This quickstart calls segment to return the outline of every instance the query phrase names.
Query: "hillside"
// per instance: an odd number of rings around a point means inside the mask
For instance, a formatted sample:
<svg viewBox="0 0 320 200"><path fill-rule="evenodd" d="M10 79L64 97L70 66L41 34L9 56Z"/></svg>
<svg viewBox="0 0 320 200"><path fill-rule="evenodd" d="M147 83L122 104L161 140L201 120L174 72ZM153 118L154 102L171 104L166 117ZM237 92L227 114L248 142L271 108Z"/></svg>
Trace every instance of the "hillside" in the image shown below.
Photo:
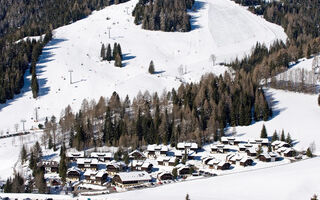
<svg viewBox="0 0 320 200"><path fill-rule="evenodd" d="M21 119L26 119L26 129L38 126L34 121L36 107L40 121L53 114L59 116L62 109L69 104L76 110L80 107L81 103L84 98L97 100L101 95L108 96L115 90L123 97L128 93L131 98L140 91L161 92L165 89L169 90L180 85L181 81L198 81L202 75L208 72L219 74L223 73L227 68L219 65L213 66L209 58L211 54L215 54L217 58L216 63L227 61L236 57L241 57L245 53L250 53L252 46L258 41L269 44L278 39L286 40L286 36L281 27L270 23L246 10L242 7L228 0L211 1L195 1L195 11L188 11L192 18L192 31L187 33L168 33L143 30L133 23L134 18L130 14L137 1L133 0L124 4L111 6L96 12L84 19L69 25L54 30L54 39L45 47L42 55L37 65L37 70L40 88L39 97L34 101L29 87L30 81L30 76L26 75L25 86L21 95L17 95L14 99L1 106L0 118L6 119L0 122L0 130L13 132L15 123L19 123L22 130ZM101 62L99 56L102 43L114 43L115 41L121 44L124 57L124 68L114 68L113 63ZM149 62L154 60L157 75L151 75L147 73ZM73 70L71 85L68 70ZM184 69L183 75L177 71L180 66ZM108 27L111 27L111 38L108 38ZM19 113L19 117L9 114L11 113Z"/></svg>

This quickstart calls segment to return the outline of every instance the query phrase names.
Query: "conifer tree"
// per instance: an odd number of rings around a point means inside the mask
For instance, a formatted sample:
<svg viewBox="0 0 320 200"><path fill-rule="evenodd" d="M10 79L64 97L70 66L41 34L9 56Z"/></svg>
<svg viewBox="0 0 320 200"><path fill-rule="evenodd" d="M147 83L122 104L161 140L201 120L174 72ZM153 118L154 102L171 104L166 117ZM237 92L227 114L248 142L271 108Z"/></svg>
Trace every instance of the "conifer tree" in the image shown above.
<svg viewBox="0 0 320 200"><path fill-rule="evenodd" d="M272 142L277 141L275 140L279 140L278 134L277 133L275 129L275 133L274 131L272 138Z"/></svg>
<svg viewBox="0 0 320 200"><path fill-rule="evenodd" d="M190 200L189 195L190 194L187 194L185 199L188 200Z"/></svg>
<svg viewBox="0 0 320 200"><path fill-rule="evenodd" d="M264 124L263 125L261 132L260 138L267 138L268 137L267 134L266 128Z"/></svg>
<svg viewBox="0 0 320 200"><path fill-rule="evenodd" d="M120 44L118 44L117 47L117 52L120 56L122 60L123 59L122 50Z"/></svg>
<svg viewBox="0 0 320 200"><path fill-rule="evenodd" d="M111 61L112 59L112 52L110 44L108 44L107 48L106 59L107 61Z"/></svg>
<svg viewBox="0 0 320 200"><path fill-rule="evenodd" d="M103 59L101 60L105 60L106 58L106 54L105 50L106 52L105 46L106 45L102 44L100 53L100 57Z"/></svg>
<svg viewBox="0 0 320 200"><path fill-rule="evenodd" d="M280 137L280 140L285 142L285 136L284 131L283 129Z"/></svg>
<svg viewBox="0 0 320 200"><path fill-rule="evenodd" d="M311 199L312 200L318 200L318 198L316 194L315 193Z"/></svg>
<svg viewBox="0 0 320 200"><path fill-rule="evenodd" d="M319 93L318 100L318 104L320 107L320 95Z"/></svg>
<svg viewBox="0 0 320 200"><path fill-rule="evenodd" d="M173 178L173 179L177 179L178 173L177 172L177 168L173 168L172 172Z"/></svg>
<svg viewBox="0 0 320 200"><path fill-rule="evenodd" d="M46 182L44 177L44 173L41 169L40 171L36 173L35 178L35 183L36 187L38 190L40 194L42 194L46 193Z"/></svg>
<svg viewBox="0 0 320 200"><path fill-rule="evenodd" d="M290 145L292 145L292 140L290 134L291 133L288 133L286 138L286 142Z"/></svg>
<svg viewBox="0 0 320 200"><path fill-rule="evenodd" d="M32 69L32 74L31 85L33 96L33 98L37 98L38 97L39 87L39 86L36 73L36 67L35 62L34 65L33 63L31 67Z"/></svg>
<svg viewBox="0 0 320 200"><path fill-rule="evenodd" d="M65 149L66 151L65 145L63 145L60 150L60 157L59 170L59 174L61 178L61 179L64 183L66 180L67 167L66 154Z"/></svg>
<svg viewBox="0 0 320 200"><path fill-rule="evenodd" d="M154 74L155 70L154 64L152 60L149 65L149 67L148 71L150 74Z"/></svg>
<svg viewBox="0 0 320 200"><path fill-rule="evenodd" d="M122 65L122 60L120 55L118 54L116 54L115 61L114 65L117 67L120 67L121 69Z"/></svg>
<svg viewBox="0 0 320 200"><path fill-rule="evenodd" d="M313 154L310 148L308 148L306 152L306 155L311 158L313 157Z"/></svg>
<svg viewBox="0 0 320 200"><path fill-rule="evenodd" d="M116 60L116 57L118 53L117 49L118 51L118 47L117 43L114 43L113 50L113 59Z"/></svg>
<svg viewBox="0 0 320 200"><path fill-rule="evenodd" d="M268 152L272 152L272 149L270 143L268 146Z"/></svg>
<svg viewBox="0 0 320 200"><path fill-rule="evenodd" d="M21 160L22 164L26 161L27 157L27 152L25 146L26 145L23 145L21 150L20 157L21 155Z"/></svg>
<svg viewBox="0 0 320 200"><path fill-rule="evenodd" d="M263 153L263 150L260 144L258 147L257 153L257 157Z"/></svg>

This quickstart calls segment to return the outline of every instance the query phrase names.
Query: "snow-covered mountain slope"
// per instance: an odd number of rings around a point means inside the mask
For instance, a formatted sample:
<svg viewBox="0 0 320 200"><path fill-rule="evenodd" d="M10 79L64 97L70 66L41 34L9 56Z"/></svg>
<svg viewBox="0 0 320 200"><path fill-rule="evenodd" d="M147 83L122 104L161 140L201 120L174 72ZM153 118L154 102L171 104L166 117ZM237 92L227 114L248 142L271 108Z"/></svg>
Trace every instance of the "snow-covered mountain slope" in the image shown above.
<svg viewBox="0 0 320 200"><path fill-rule="evenodd" d="M318 181L320 178L319 168L320 162L320 158L314 158L295 163L270 168L255 170L257 171L244 172L210 178L165 185L159 187L140 190L135 190L130 192L118 193L101 196L93 196L89 199L96 200L104 199L115 200L140 200L151 199L155 200L172 199L185 199L186 194L189 194L190 199L195 200L212 200L255 199L263 200L276 199L286 200L297 199L309 199L315 194L319 194L320 188ZM14 198L30 197L36 199L48 198L51 197L55 199L73 199L63 195L54 195L26 194L4 194L7 196ZM78 197L75 199L86 199L89 197Z"/></svg>
<svg viewBox="0 0 320 200"><path fill-rule="evenodd" d="M12 132L15 123L19 123L22 129L20 120L25 118L27 129L37 125L34 121L36 107L40 118L54 114L59 118L61 110L69 104L73 106L74 110L78 109L84 98L97 99L101 96L109 96L116 90L123 98L127 93L132 97L140 91L161 92L165 88L169 90L173 87L178 87L182 81L198 81L202 75L208 72L219 74L223 73L227 68L217 65L213 67L209 58L211 54L215 54L219 63L250 52L251 47L258 41L270 44L277 39L285 40L286 36L281 27L270 23L258 16L252 14L244 8L229 0L197 0L195 4L195 11L191 11L193 31L186 33L170 33L142 30L140 26L136 26L130 13L138 0L132 0L123 4L111 6L99 11L94 12L91 16L72 24L54 30L54 39L45 47L42 55L37 65L38 78L40 83L40 97L34 101L29 87L30 83L30 76L26 76L26 85L23 93L4 105L0 105L0 130ZM120 69L113 66L113 63L101 62L99 56L102 43L112 43L120 42L124 56L124 67ZM154 61L157 74L153 75L148 74L148 66L151 60ZM178 69L181 65L184 70L184 75L179 74ZM73 70L71 85L68 70ZM111 37L108 36L108 27L111 27Z"/></svg>
<svg viewBox="0 0 320 200"><path fill-rule="evenodd" d="M306 150L313 141L319 149L316 150L319 154L320 150L320 135L319 131L320 111L317 101L318 95L313 95L305 94L272 89L266 90L266 95L271 103L273 107L274 117L266 122L257 122L252 125L244 127L236 127L237 134L247 138L251 138L260 137L260 134L263 124L265 124L269 136L271 137L275 130L280 134L282 129L284 129L286 135L289 132L292 138L296 140L295 142L295 147L299 150Z"/></svg>

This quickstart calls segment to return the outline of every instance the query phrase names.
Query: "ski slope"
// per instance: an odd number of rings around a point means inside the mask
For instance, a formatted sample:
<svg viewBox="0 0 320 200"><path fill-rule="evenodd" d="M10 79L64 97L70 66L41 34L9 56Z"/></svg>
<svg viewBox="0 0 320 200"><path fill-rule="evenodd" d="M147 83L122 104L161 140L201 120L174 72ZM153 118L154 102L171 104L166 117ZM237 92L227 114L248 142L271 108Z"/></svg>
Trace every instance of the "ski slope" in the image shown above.
<svg viewBox="0 0 320 200"><path fill-rule="evenodd" d="M9 132L13 131L14 124L19 123L22 130L21 118L26 120L26 130L37 126L35 119L35 111L37 107L40 120L53 114L59 117L61 110L69 104L76 110L80 107L81 103L84 98L97 100L101 96L109 96L116 90L123 98L127 93L131 97L135 96L139 91L161 92L165 89L170 90L174 87L178 87L183 82L198 81L204 73L212 72L218 75L225 72L226 68L219 65L213 65L209 58L211 54L217 55L217 63L227 61L236 57L241 57L245 53L249 53L257 41L269 44L278 39L286 40L286 36L281 27L270 23L258 16L252 14L244 8L229 0L200 0L195 3L195 11L189 12L192 17L192 31L187 33L169 33L143 30L133 23L134 18L130 14L138 0L132 0L126 3L112 6L96 12L84 19L69 25L54 30L53 40L45 47L37 66L37 70L40 87L40 97L34 100L30 88L30 75L26 74L26 79L22 94L16 96L14 100L9 101L0 107L0 125L0 131ZM112 46L114 42L120 43L124 57L124 68L115 68L112 63L100 61L100 52L101 44L111 43ZM154 61L157 74L153 75L147 73L150 60ZM72 83L71 85L68 70L72 70ZM183 75L178 72L179 66L183 68ZM108 27L111 27L111 34L109 39Z"/></svg>
<svg viewBox="0 0 320 200"><path fill-rule="evenodd" d="M217 58L216 63L227 61L250 53L252 47L258 41L269 45L278 39L285 40L286 35L281 27L268 22L229 0L197 0L194 6L195 10L189 12L192 17L192 31L185 33L168 33L157 31L146 31L133 23L134 19L130 14L138 0L133 0L119 5L114 5L93 13L86 18L69 25L54 30L53 40L46 45L37 64L37 72L40 88L38 99L33 99L30 87L31 77L28 69L25 78L25 85L21 93L5 104L0 105L0 134L5 134L15 132L14 125L19 124L18 132L22 130L22 119L26 120L25 129L37 128L38 124L44 122L45 117L53 115L59 118L61 112L67 105L71 105L74 111L79 109L84 98L98 100L100 96L109 97L113 91L117 91L123 99L127 93L131 97L136 96L138 92L147 90L160 93L164 90L170 90L174 87L176 88L183 82L197 81L206 73L212 72L218 75L229 69L220 65L214 65L209 58L213 53ZM99 56L102 43L111 43L112 47L114 42L120 43L124 57L123 68L117 68L111 63L101 61ZM4 178L11 175L12 167L18 158L21 147L12 147L8 144L0 146L0 157L6 158L6 163L0 171L0 177ZM148 65L152 59L155 64L156 74L152 75L148 73ZM72 70L72 82L70 83L69 70ZM108 33L108 27L111 27L110 39ZM183 69L183 73L178 72L179 67ZM36 121L36 109L38 114L38 121Z"/></svg>
<svg viewBox="0 0 320 200"><path fill-rule="evenodd" d="M320 187L319 181L320 177L319 168L320 162L320 158L314 158L290 164L248 172L244 172L210 178L165 185L159 187L133 191L100 196L91 196L90 199L95 200L105 199L112 200L146 200L181 199L185 199L186 194L189 194L190 199L195 200L212 200L257 199L261 200L278 199L284 200L299 199L309 199L315 194L319 195ZM21 194L5 194L5 196L16 198L28 197L42 199L50 197L56 199L72 199L71 197L60 195L59 196L51 195ZM89 197L78 197L75 199L86 199Z"/></svg>

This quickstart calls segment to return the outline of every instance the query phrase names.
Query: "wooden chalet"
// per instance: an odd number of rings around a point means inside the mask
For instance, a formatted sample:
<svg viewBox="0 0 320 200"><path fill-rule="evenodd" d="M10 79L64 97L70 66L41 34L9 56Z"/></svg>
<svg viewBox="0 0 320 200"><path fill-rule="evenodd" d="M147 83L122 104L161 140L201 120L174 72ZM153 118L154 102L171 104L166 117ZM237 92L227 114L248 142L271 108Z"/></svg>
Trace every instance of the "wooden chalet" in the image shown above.
<svg viewBox="0 0 320 200"><path fill-rule="evenodd" d="M134 150L133 152L129 153L129 158L132 160L142 160L146 159L146 157L143 153L138 150Z"/></svg>
<svg viewBox="0 0 320 200"><path fill-rule="evenodd" d="M104 162L113 160L114 155L112 154L114 153L108 152L92 152L90 155L91 158L96 158L100 161Z"/></svg>
<svg viewBox="0 0 320 200"><path fill-rule="evenodd" d="M106 166L106 167L108 174L113 175L117 173L122 172L126 167L127 166L123 163L121 162L117 162L113 161L111 162L109 162Z"/></svg>
<svg viewBox="0 0 320 200"><path fill-rule="evenodd" d="M98 169L98 159L96 158L78 158L77 161L77 167L83 171L90 169L91 170L97 171Z"/></svg>
<svg viewBox="0 0 320 200"><path fill-rule="evenodd" d="M171 172L162 172L157 175L158 180L162 181L165 180L173 180L173 176Z"/></svg>
<svg viewBox="0 0 320 200"><path fill-rule="evenodd" d="M247 155L253 157L257 156L257 152L255 148L250 148L246 150Z"/></svg>
<svg viewBox="0 0 320 200"><path fill-rule="evenodd" d="M247 157L243 157L240 161L240 165L244 167L248 166L252 166L253 164L253 160L252 159Z"/></svg>
<svg viewBox="0 0 320 200"><path fill-rule="evenodd" d="M67 182L73 182L80 181L81 173L80 169L73 167L71 168L70 168L67 170L66 177Z"/></svg>
<svg viewBox="0 0 320 200"><path fill-rule="evenodd" d="M217 170L225 170L230 169L231 165L230 163L223 161L219 162L219 164L217 166Z"/></svg>
<svg viewBox="0 0 320 200"><path fill-rule="evenodd" d="M46 174L47 173L58 173L59 167L59 163L55 161L42 161L40 162L36 165L40 168L43 168Z"/></svg>
<svg viewBox="0 0 320 200"><path fill-rule="evenodd" d="M147 150L148 159L149 158L155 158L161 156L167 156L169 150L167 146L163 145L156 145L152 144L154 145L148 145Z"/></svg>
<svg viewBox="0 0 320 200"><path fill-rule="evenodd" d="M198 149L198 144L196 143L189 143L185 142L181 142L177 144L177 150L189 152L190 150L193 151L197 151Z"/></svg>
<svg viewBox="0 0 320 200"><path fill-rule="evenodd" d="M107 182L108 173L104 170L97 171L87 170L84 174L85 179L84 180L85 183L93 184L102 185L106 182Z"/></svg>
<svg viewBox="0 0 320 200"><path fill-rule="evenodd" d="M230 151L230 149L228 145L221 144L217 144L217 145L212 144L210 147L211 151L211 153L226 153Z"/></svg>
<svg viewBox="0 0 320 200"><path fill-rule="evenodd" d="M184 175L191 174L190 169L190 167L185 165L180 165L182 166L177 167L177 171L178 175L183 176Z"/></svg>
<svg viewBox="0 0 320 200"><path fill-rule="evenodd" d="M176 157L172 157L166 156L164 157L158 157L157 160L158 165L167 166L173 166L175 165Z"/></svg>
<svg viewBox="0 0 320 200"><path fill-rule="evenodd" d="M149 162L138 160L134 160L130 163L132 163L131 166L131 170L134 171L142 171L151 172L153 167L153 166L154 165Z"/></svg>
<svg viewBox="0 0 320 200"><path fill-rule="evenodd" d="M150 175L146 172L142 171L141 172L135 171L131 172L123 172L116 174L113 178L113 182L114 180L115 184L121 187L130 187L138 185L145 184L151 181L152 179Z"/></svg>
<svg viewBox="0 0 320 200"><path fill-rule="evenodd" d="M76 162L78 158L85 158L84 153L85 152L67 152L66 156L69 162Z"/></svg>
<svg viewBox="0 0 320 200"><path fill-rule="evenodd" d="M296 151L292 148L288 148L283 152L283 156L288 157L295 157L296 155Z"/></svg>

